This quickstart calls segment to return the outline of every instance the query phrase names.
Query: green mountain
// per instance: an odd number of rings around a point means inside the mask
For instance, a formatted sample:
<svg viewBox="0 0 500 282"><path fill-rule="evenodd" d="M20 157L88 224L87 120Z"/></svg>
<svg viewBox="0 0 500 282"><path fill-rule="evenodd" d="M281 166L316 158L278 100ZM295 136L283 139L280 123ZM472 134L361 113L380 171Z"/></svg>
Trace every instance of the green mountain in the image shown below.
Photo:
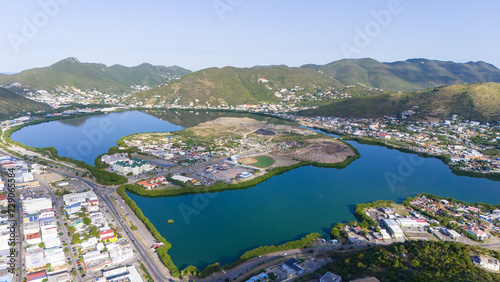
<svg viewBox="0 0 500 282"><path fill-rule="evenodd" d="M334 78L346 85L361 85L367 87L371 87L394 91L413 91L446 85L459 84L489 82L500 82L500 70L493 65L482 62L457 63L423 59L413 59L390 63L382 63L375 60L367 58L368 59L346 59L337 61L324 65L304 65L300 68L307 68L315 70Z"/></svg>
<svg viewBox="0 0 500 282"><path fill-rule="evenodd" d="M304 68L292 68L284 66L271 66L269 67L245 68L226 67L206 69L189 74L164 86L136 94L131 97L130 101L143 101L147 104L157 104L162 102L171 103L177 102L182 105L190 103L201 105L218 105L222 104L235 105L248 103L269 102L276 102L280 100L273 94L283 88L292 89L298 86L297 92L316 92L316 89L325 89L342 87L341 83L318 72Z"/></svg>
<svg viewBox="0 0 500 282"><path fill-rule="evenodd" d="M445 86L419 91L403 93L395 93L360 97L338 101L315 109L302 112L301 114L315 116L313 115L347 117L357 117L372 118L381 117L385 115L396 116L407 110L413 109L416 113L414 117L420 119L448 119L450 115L455 114L466 119L478 121L496 121L500 120L500 83L477 83L479 84L455 85Z"/></svg>
<svg viewBox="0 0 500 282"><path fill-rule="evenodd" d="M27 112L33 112L41 110L47 110L51 108L47 105L33 101L22 96L14 93L4 88L0 88L0 119L7 119L20 113Z"/></svg>
<svg viewBox="0 0 500 282"><path fill-rule="evenodd" d="M133 67L127 67L120 65L115 65L108 67L104 64L82 63L76 58L67 58L48 67L30 69L14 75L8 75L0 74L0 85L6 85L17 82L21 83L26 88L51 90L57 88L65 90L65 89L76 88L81 90L88 89L94 89L104 92L132 90L131 85L144 85L153 87L169 81L170 79L177 78L189 73L190 71L177 66L168 67L162 66L155 66L146 63Z"/></svg>

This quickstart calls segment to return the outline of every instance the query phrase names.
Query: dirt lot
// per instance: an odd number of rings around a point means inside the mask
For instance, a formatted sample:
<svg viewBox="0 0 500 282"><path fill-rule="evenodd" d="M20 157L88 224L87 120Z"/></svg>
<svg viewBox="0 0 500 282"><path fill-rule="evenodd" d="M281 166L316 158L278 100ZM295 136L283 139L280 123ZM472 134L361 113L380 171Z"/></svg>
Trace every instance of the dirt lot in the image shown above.
<svg viewBox="0 0 500 282"><path fill-rule="evenodd" d="M38 175L37 176L37 180L50 183L53 182L60 181L65 179L66 178L61 175L56 173L46 173Z"/></svg>
<svg viewBox="0 0 500 282"><path fill-rule="evenodd" d="M302 128L293 126L269 124L249 118L239 118L223 117L215 120L206 122L194 127L186 129L185 131L193 133L198 136L202 136L206 137L224 135L229 133L240 136L244 138L251 134L258 139L265 139L270 140L279 135L296 134L304 136L314 135L318 134L316 132Z"/></svg>
<svg viewBox="0 0 500 282"><path fill-rule="evenodd" d="M330 164L344 161L350 156L356 156L352 149L348 146L340 142L330 139L311 139L306 141L310 143L305 147L297 150L291 154L294 157L301 160L317 162Z"/></svg>

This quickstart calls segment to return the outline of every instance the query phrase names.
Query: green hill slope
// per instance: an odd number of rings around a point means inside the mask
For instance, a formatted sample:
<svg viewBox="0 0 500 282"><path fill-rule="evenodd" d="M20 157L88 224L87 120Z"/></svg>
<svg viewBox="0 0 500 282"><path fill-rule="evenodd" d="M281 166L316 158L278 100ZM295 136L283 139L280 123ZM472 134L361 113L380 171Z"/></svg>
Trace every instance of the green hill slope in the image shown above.
<svg viewBox="0 0 500 282"><path fill-rule="evenodd" d="M415 118L432 119L436 118L443 119L449 118L451 114L456 114L466 119L480 121L495 121L500 120L500 83L477 83L479 84L453 85L440 87L413 92L403 93L396 93L354 98L340 101L312 110L301 112L305 115L314 115L348 117L355 117L374 118L386 115L396 116L407 110L417 106Z"/></svg>
<svg viewBox="0 0 500 282"><path fill-rule="evenodd" d="M32 112L42 110L47 110L51 108L47 105L43 104L33 101L22 96L14 93L3 88L0 88L0 119L7 119L15 115L27 112Z"/></svg>
<svg viewBox="0 0 500 282"><path fill-rule="evenodd" d="M131 90L130 85L139 85L156 86L168 81L173 78L182 76L191 72L190 71L176 66L171 67L155 66L145 63L135 67L127 67L119 65L114 65L108 68L105 64L81 63L77 58L67 58L48 67L31 69L12 75L0 75L0 84L5 85L18 82L29 88L51 90L55 88L65 89L74 87L81 90L88 89L94 89L105 92L110 91L122 91Z"/></svg>
<svg viewBox="0 0 500 282"><path fill-rule="evenodd" d="M381 88L386 90L399 91L412 91L453 84L475 83L486 82L500 82L500 70L493 65L482 62L459 63L422 59L412 59L404 61L389 63L382 63L372 59L344 59L324 65L303 65L302 68L306 68L313 69L334 78L347 85L356 84L369 87Z"/></svg>
<svg viewBox="0 0 500 282"><path fill-rule="evenodd" d="M283 66L272 66L274 67L250 68L240 68L230 67L206 69L186 75L179 80L172 82L167 85L133 95L130 101L143 101L147 104L157 104L162 102L171 103L177 102L182 105L190 103L201 105L218 105L222 104L235 105L248 103L269 102L279 101L273 93L283 88L291 89L298 86L305 92L315 93L317 89L322 89L342 87L341 83L315 71L301 68L291 68Z"/></svg>

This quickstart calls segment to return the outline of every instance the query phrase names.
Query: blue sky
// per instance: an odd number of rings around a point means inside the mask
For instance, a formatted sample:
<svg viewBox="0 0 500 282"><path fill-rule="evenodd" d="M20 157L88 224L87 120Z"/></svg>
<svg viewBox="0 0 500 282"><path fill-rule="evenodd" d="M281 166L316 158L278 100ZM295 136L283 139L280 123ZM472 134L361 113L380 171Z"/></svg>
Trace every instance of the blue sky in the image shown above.
<svg viewBox="0 0 500 282"><path fill-rule="evenodd" d="M424 0L343 1L331 0L199 0L123 1L69 0L14 1L0 0L0 72L15 72L30 68L47 66L67 57L77 57L83 62L98 62L108 65L119 64L131 66L146 62L161 65L177 65L193 70L205 68L226 66L249 67L256 65L285 64L291 66L298 66L308 63L322 64L348 57L353 58L370 57L384 62L420 58L465 62L482 60L500 67L500 38L498 31L500 24L500 1Z"/></svg>

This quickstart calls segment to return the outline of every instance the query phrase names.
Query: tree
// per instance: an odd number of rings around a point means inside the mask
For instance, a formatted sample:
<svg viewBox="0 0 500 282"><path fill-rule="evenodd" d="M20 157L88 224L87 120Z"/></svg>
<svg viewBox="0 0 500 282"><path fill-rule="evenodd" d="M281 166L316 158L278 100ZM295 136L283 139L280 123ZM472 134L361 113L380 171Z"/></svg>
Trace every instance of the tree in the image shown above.
<svg viewBox="0 0 500 282"><path fill-rule="evenodd" d="M70 225L70 226L67 227L69 233L70 232L72 235L76 230L76 228L75 227Z"/></svg>
<svg viewBox="0 0 500 282"><path fill-rule="evenodd" d="M86 225L90 225L91 224L91 220L87 217L84 217L83 219L83 223Z"/></svg>
<svg viewBox="0 0 500 282"><path fill-rule="evenodd" d="M43 242L38 245L41 249L42 248L44 247L44 243Z"/></svg>
<svg viewBox="0 0 500 282"><path fill-rule="evenodd" d="M138 227L134 225L132 225L131 228L131 230L138 230Z"/></svg>

